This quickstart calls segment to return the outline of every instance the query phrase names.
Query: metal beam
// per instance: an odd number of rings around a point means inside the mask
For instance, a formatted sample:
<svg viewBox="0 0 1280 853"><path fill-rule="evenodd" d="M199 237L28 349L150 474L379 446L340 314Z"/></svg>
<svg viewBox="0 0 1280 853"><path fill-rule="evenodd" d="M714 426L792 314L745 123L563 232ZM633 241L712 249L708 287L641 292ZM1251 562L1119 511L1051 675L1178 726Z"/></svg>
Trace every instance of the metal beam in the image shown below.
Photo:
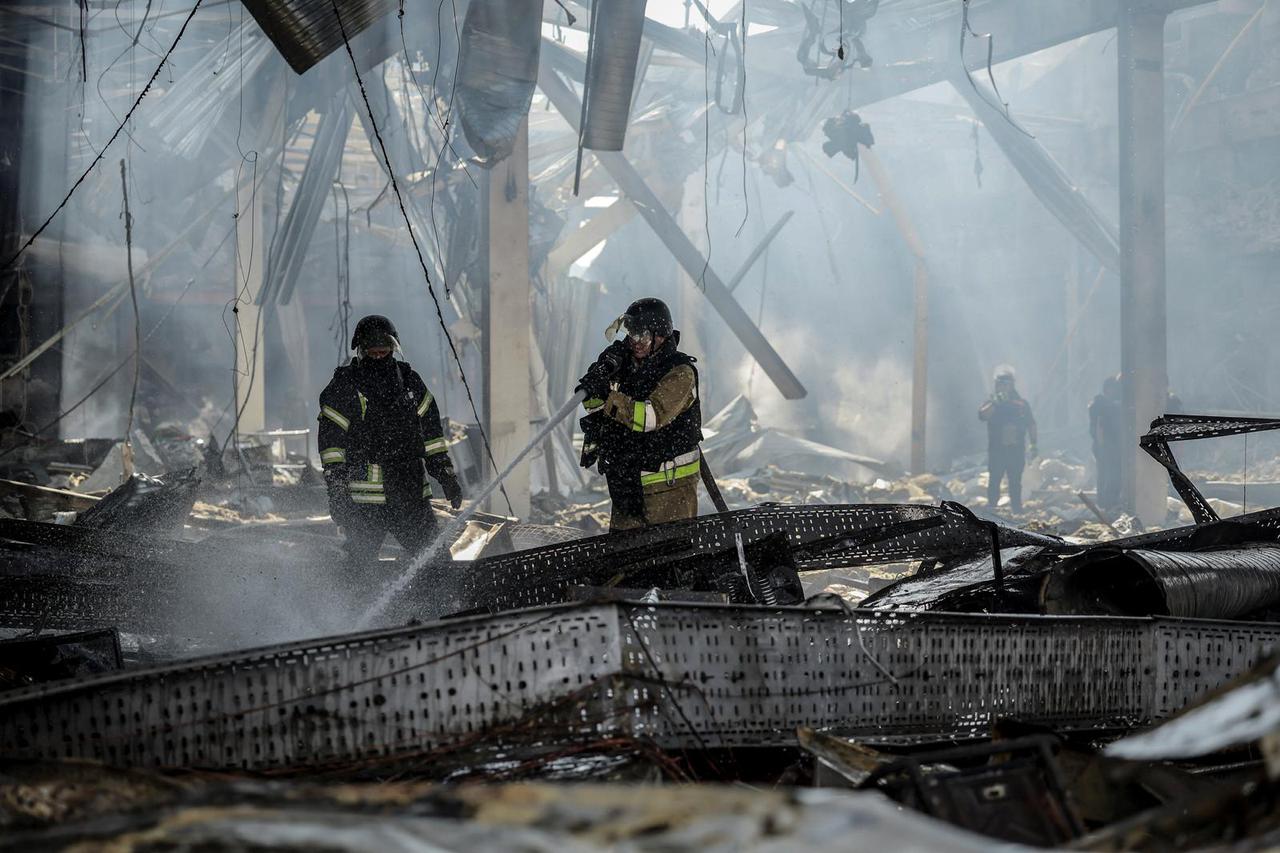
<svg viewBox="0 0 1280 853"><path fill-rule="evenodd" d="M693 244L662 205L659 198L621 152L600 151L593 154L687 273L696 281L702 281L701 291L786 399L801 399L807 394L803 386L735 299L701 253ZM576 133L581 109L580 101L574 93L545 63L539 67L539 87Z"/></svg>
<svg viewBox="0 0 1280 853"><path fill-rule="evenodd" d="M794 211L787 211L764 236L731 279L726 286L730 293L734 291L781 230L794 214Z"/></svg>
<svg viewBox="0 0 1280 853"><path fill-rule="evenodd" d="M1014 168L1037 198L1104 267L1118 273L1120 265L1119 237L1115 227L1092 204L1039 142L994 105L995 95L985 86L980 90L961 75L960 79L952 79L952 85L968 104Z"/></svg>
<svg viewBox="0 0 1280 853"><path fill-rule="evenodd" d="M352 120L353 106L346 92L340 91L334 95L325 112L321 115L303 172L281 230L280 237L268 261L267 277L259 303L267 301L289 302L303 264L314 231L330 193L330 188L340 166Z"/></svg>
<svg viewBox="0 0 1280 853"><path fill-rule="evenodd" d="M620 197L616 202L598 213L580 227L566 236L548 253L545 263L545 276L551 279L570 268L572 264L601 242L609 237L633 219L637 210Z"/></svg>

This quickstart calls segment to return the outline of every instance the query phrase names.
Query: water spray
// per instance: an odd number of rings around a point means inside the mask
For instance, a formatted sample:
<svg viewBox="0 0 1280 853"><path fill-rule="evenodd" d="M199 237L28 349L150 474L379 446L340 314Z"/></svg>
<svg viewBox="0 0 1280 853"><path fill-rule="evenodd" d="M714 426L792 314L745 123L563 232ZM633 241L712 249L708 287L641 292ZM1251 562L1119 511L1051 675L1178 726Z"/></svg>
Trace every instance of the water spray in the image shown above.
<svg viewBox="0 0 1280 853"><path fill-rule="evenodd" d="M388 607L391 603L417 576L423 567L437 559L442 548L455 541L484 500L494 492L535 447L542 443L552 431L581 405L585 398L584 392L579 391L548 419L528 443L502 471L482 489L472 502L448 523L427 546L412 559L406 569L396 580L386 587L378 598L357 622L356 630L367 629Z"/></svg>

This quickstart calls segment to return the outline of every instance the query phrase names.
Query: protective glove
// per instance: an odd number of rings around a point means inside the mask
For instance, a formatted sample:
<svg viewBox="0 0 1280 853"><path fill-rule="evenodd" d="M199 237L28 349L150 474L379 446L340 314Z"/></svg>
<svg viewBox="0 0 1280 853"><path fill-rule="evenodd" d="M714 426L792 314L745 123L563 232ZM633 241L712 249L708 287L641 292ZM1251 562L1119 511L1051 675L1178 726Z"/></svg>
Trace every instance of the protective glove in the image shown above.
<svg viewBox="0 0 1280 853"><path fill-rule="evenodd" d="M341 528L346 527L356 512L356 508L348 490L348 477L339 467L325 469L324 473L326 482L330 515L335 524Z"/></svg>
<svg viewBox="0 0 1280 853"><path fill-rule="evenodd" d="M580 392L584 394L584 399L589 400L593 399L602 400L607 396L610 390L610 377L606 375L593 364L582 377L575 388L575 392Z"/></svg>
<svg viewBox="0 0 1280 853"><path fill-rule="evenodd" d="M575 388L575 392L584 391L586 399L603 399L610 389L610 381L621 370L628 352L626 344L622 341L615 341L602 351L599 357L588 369Z"/></svg>
<svg viewBox="0 0 1280 853"><path fill-rule="evenodd" d="M594 365L606 378L611 379L620 372L628 354L629 350L625 342L619 340L613 342L601 352Z"/></svg>
<svg viewBox="0 0 1280 853"><path fill-rule="evenodd" d="M1028 456L1029 460L1035 460L1038 456L1038 448L1036 444L1033 443L1029 445L1028 452Z"/></svg>
<svg viewBox="0 0 1280 853"><path fill-rule="evenodd" d="M446 498L448 499L452 508L456 510L460 508L462 501L463 495L461 486L456 476L444 476L440 481L445 493Z"/></svg>

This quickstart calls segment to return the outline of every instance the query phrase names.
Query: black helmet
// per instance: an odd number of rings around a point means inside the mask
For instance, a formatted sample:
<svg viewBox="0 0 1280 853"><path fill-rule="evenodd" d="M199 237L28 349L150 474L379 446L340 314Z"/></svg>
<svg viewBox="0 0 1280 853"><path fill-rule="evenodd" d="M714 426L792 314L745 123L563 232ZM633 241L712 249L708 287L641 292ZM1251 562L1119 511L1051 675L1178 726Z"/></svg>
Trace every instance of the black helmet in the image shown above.
<svg viewBox="0 0 1280 853"><path fill-rule="evenodd" d="M367 315L356 324L350 347L354 350L361 350L373 347L386 346L397 349L399 344L397 330L390 319L381 315Z"/></svg>
<svg viewBox="0 0 1280 853"><path fill-rule="evenodd" d="M630 305L621 319L621 325L628 334L638 334L647 330L655 336L670 337L673 330L672 316L668 307L662 300L650 297L637 300Z"/></svg>

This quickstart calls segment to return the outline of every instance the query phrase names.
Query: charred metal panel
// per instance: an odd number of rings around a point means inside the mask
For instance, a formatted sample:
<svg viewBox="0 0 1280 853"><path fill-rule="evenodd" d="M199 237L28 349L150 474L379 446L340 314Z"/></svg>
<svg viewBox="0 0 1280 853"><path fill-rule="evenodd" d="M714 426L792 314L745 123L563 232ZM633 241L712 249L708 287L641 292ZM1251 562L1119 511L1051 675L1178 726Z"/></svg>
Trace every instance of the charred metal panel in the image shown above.
<svg viewBox="0 0 1280 853"><path fill-rule="evenodd" d="M88 757L118 765L266 768L315 765L424 751L465 739L483 729L537 715L551 700L563 699L617 671L617 613L609 608L586 608L576 611L527 612L491 619L461 621L294 644L102 677L63 687L32 688L0 694L0 751L9 756ZM544 721L570 740L591 734L603 714L570 703L569 710Z"/></svg>
<svg viewBox="0 0 1280 853"><path fill-rule="evenodd" d="M0 753L11 758L86 758L115 764L259 769L314 766L428 753L441 747L581 743L592 738L639 737L670 749L793 744L797 726L834 727L865 738L907 740L981 736L1002 716L1067 730L1140 725L1165 718L1254 665L1280 644L1280 626L1179 620L893 614L835 609L755 608L678 604L601 604L549 608L332 638L0 694Z"/></svg>
<svg viewBox="0 0 1280 853"><path fill-rule="evenodd" d="M796 550L796 568L802 571L928 558L943 559L990 551L989 532L960 513L928 505L865 504L861 505L794 506L766 505L633 531L598 536L471 563L465 572L463 609L482 607L492 612L564 601L571 585L606 586L621 573L634 573L648 567L734 549L736 532L749 542L781 533ZM999 537L1002 547L1039 546L1055 552L1075 550L1058 538L1001 527ZM906 532L883 539L858 535L910 522L937 520L940 524L901 528ZM416 597L428 596L425 588Z"/></svg>
<svg viewBox="0 0 1280 853"><path fill-rule="evenodd" d="M122 669L123 663L119 634L113 627L67 634L19 637L0 641L0 690L23 686L27 684L79 677Z"/></svg>
<svg viewBox="0 0 1280 853"><path fill-rule="evenodd" d="M1169 446L1170 442L1228 436L1280 429L1280 419L1266 418L1201 415L1165 415L1152 422L1149 431L1140 438L1140 447L1167 469L1172 483L1197 522L1203 524L1218 521L1219 517L1193 484L1181 470Z"/></svg>

